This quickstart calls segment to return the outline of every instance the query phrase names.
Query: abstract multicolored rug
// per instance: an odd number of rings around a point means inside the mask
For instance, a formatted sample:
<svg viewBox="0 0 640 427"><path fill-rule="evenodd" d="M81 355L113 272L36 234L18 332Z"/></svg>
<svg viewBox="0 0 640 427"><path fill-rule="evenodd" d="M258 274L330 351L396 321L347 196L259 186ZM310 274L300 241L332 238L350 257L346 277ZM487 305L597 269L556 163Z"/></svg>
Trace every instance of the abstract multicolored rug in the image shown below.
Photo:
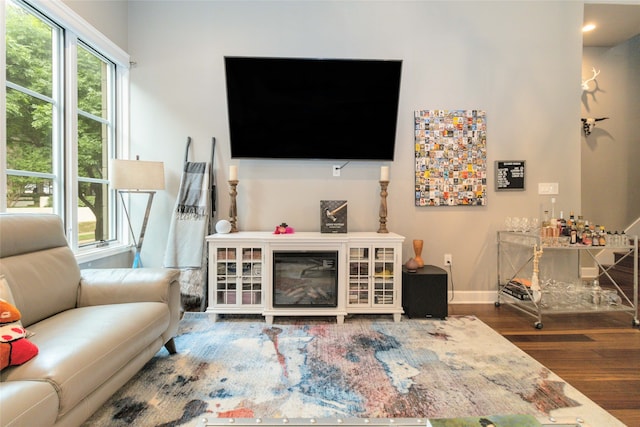
<svg viewBox="0 0 640 427"><path fill-rule="evenodd" d="M434 418L477 416L496 414L529 414L544 422L551 417L581 418L590 426L618 426L623 424L474 316L451 316L445 321L414 319L394 323L391 319L356 316L339 325L329 319L277 318L272 326L260 319L224 318L213 323L205 313L187 313L182 321L176 342L179 354L170 355L163 349L127 384L87 421L86 426L164 426L195 425L200 418L311 417Z"/></svg>

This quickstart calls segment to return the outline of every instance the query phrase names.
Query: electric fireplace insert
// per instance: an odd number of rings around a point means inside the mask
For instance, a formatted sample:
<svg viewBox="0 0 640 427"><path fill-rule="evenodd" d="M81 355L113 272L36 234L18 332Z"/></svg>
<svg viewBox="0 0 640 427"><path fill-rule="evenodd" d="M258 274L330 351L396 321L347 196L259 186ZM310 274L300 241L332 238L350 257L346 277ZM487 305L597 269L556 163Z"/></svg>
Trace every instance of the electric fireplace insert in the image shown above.
<svg viewBox="0 0 640 427"><path fill-rule="evenodd" d="M337 307L338 275L338 251L273 251L273 307Z"/></svg>

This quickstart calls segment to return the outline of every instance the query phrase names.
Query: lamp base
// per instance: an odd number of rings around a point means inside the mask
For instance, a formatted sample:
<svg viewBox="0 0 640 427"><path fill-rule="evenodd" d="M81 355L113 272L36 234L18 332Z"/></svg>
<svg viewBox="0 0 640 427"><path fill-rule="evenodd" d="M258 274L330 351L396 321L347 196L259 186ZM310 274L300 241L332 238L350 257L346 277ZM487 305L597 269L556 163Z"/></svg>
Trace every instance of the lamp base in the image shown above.
<svg viewBox="0 0 640 427"><path fill-rule="evenodd" d="M142 267L141 256L141 251L149 216L155 192L156 191L147 191L119 190L123 204L124 211L126 215L128 224L130 229L134 244L136 248L132 268L138 268ZM148 199L140 234L136 242L131 222L124 198L123 193L141 193L148 194Z"/></svg>
<svg viewBox="0 0 640 427"><path fill-rule="evenodd" d="M132 267L132 268L136 269L137 268L141 268L142 266L141 258L140 256L140 252L136 251L133 262Z"/></svg>

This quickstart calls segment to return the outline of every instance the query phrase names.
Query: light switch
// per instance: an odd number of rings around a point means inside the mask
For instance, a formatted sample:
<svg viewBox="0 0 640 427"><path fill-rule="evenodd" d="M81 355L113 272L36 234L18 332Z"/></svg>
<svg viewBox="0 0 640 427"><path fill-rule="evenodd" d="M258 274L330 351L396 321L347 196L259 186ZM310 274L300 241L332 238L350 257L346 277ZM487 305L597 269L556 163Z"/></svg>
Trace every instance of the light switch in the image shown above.
<svg viewBox="0 0 640 427"><path fill-rule="evenodd" d="M555 195L559 194L559 184L557 183L538 183L538 194L541 195Z"/></svg>

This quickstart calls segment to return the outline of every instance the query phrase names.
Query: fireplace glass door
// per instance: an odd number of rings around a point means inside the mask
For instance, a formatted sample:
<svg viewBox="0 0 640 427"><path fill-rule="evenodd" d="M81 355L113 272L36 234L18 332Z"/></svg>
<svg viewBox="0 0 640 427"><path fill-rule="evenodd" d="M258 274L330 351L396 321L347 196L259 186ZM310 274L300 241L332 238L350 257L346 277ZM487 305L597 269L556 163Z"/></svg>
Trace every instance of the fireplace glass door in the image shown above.
<svg viewBox="0 0 640 427"><path fill-rule="evenodd" d="M337 307L338 277L338 251L273 251L273 307Z"/></svg>

